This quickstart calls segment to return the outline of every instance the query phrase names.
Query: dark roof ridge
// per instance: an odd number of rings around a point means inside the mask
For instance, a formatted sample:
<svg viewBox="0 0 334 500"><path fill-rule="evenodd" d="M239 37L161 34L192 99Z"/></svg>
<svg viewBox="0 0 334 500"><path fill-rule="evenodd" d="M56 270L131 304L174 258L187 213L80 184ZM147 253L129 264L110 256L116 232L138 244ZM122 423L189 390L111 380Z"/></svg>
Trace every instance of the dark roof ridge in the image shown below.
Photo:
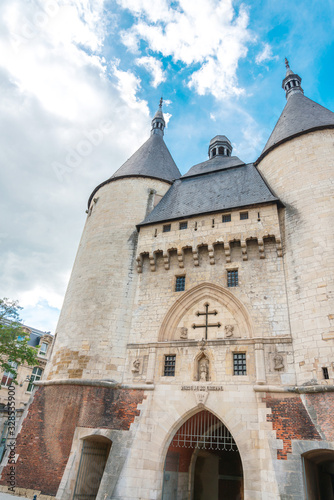
<svg viewBox="0 0 334 500"><path fill-rule="evenodd" d="M214 174L218 172L227 171L236 168L244 167L250 165L254 165L254 162L244 163L243 162L237 165L232 165L228 167L225 167L218 169L206 172L201 172L196 174L190 175L185 174L185 175L175 180L180 180L180 181L196 177L198 177L206 175Z"/></svg>

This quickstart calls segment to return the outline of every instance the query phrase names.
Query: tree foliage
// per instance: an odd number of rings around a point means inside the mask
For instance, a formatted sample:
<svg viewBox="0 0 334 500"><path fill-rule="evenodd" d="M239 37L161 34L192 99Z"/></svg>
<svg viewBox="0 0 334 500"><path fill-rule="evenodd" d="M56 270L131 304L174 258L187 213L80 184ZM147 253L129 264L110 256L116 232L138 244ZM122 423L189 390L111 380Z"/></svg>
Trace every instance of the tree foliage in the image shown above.
<svg viewBox="0 0 334 500"><path fill-rule="evenodd" d="M28 345L30 334L25 331L20 323L19 312L22 308L19 305L17 301L4 298L0 300L0 370L12 372L14 383L17 375L17 370L9 363L14 362L18 364L27 364L31 366L38 365L37 353L37 349Z"/></svg>

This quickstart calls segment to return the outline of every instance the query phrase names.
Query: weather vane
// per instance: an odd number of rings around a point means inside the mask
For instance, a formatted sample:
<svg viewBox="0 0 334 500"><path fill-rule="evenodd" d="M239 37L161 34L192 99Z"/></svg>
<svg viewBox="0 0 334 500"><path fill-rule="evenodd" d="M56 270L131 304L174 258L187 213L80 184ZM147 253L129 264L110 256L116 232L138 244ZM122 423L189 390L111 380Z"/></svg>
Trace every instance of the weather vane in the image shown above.
<svg viewBox="0 0 334 500"><path fill-rule="evenodd" d="M160 98L159 107L162 108L163 101L163 97Z"/></svg>
<svg viewBox="0 0 334 500"><path fill-rule="evenodd" d="M289 63L286 57L285 60L285 65L288 70L289 67Z"/></svg>

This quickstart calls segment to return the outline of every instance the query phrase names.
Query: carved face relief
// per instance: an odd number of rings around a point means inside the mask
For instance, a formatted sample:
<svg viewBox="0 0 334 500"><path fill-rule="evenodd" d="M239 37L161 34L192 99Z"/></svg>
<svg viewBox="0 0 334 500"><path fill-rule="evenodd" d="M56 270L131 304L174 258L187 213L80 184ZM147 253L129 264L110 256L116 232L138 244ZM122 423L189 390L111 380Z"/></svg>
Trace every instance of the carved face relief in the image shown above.
<svg viewBox="0 0 334 500"><path fill-rule="evenodd" d="M274 370L278 371L284 369L284 360L283 356L279 353L276 353L273 358L274 364Z"/></svg>
<svg viewBox="0 0 334 500"><path fill-rule="evenodd" d="M188 339L188 328L184 327L181 327L180 330L180 339L184 340L187 339Z"/></svg>
<svg viewBox="0 0 334 500"><path fill-rule="evenodd" d="M134 374L138 374L140 371L141 364L141 360L137 358L133 363L132 371Z"/></svg>
<svg viewBox="0 0 334 500"><path fill-rule="evenodd" d="M234 332L234 326L232 325L225 325L225 336L228 337L232 337Z"/></svg>

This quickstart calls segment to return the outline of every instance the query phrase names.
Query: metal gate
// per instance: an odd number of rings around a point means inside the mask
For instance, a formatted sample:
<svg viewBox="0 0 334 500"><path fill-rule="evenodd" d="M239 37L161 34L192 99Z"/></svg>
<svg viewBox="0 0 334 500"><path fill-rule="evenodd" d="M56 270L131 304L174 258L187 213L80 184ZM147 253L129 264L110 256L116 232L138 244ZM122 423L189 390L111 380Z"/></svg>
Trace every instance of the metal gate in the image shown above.
<svg viewBox="0 0 334 500"><path fill-rule="evenodd" d="M176 433L171 443L171 447L175 447L214 450L238 451L237 445L229 431L221 421L207 409L196 414L184 423Z"/></svg>
<svg viewBox="0 0 334 500"><path fill-rule="evenodd" d="M96 498L110 449L110 444L103 442L87 440L84 440L76 483L73 498L73 500L93 500Z"/></svg>

